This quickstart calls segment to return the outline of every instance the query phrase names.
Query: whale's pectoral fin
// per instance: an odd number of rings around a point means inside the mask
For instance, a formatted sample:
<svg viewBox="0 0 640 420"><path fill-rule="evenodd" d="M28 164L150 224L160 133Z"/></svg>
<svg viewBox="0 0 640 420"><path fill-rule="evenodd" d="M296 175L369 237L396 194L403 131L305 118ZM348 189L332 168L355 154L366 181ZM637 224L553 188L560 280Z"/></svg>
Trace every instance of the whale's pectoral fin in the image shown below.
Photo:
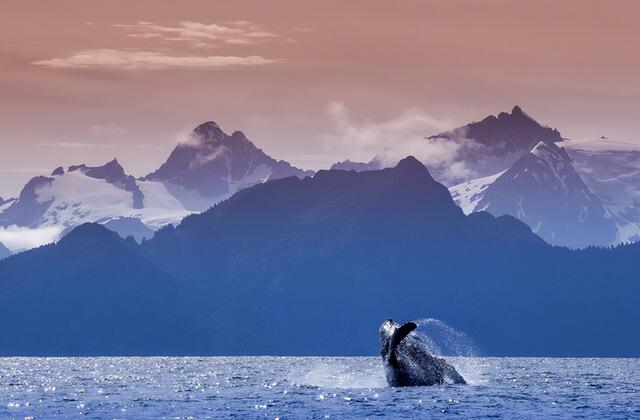
<svg viewBox="0 0 640 420"><path fill-rule="evenodd" d="M390 360L395 360L395 349L406 336L411 332L417 328L417 324L413 322L407 322L400 327L396 329L391 338L389 342L388 352Z"/></svg>

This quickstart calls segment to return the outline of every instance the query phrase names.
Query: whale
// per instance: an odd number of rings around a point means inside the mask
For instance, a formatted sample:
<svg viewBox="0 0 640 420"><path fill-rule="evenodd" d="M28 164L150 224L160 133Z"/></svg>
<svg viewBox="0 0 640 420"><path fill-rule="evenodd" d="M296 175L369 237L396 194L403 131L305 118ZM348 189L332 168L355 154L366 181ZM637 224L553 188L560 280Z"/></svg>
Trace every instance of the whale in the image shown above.
<svg viewBox="0 0 640 420"><path fill-rule="evenodd" d="M412 332L417 328L417 323L409 322L401 325L388 318L380 327L381 355L388 385L392 387L423 386L428 386L448 383L457 384L465 384L466 382L456 369L441 358L436 357L430 354L425 341L420 335Z"/></svg>

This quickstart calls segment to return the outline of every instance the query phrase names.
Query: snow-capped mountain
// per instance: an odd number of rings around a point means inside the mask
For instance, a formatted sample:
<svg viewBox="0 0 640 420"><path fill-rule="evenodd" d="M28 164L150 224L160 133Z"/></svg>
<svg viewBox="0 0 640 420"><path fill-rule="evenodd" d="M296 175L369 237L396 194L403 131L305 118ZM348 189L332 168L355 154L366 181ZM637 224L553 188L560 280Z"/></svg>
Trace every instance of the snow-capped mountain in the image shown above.
<svg viewBox="0 0 640 420"><path fill-rule="evenodd" d="M573 161L576 169L590 189L599 197L609 210L617 218L619 242L640 241L640 145L628 142L618 141L601 137L566 141L564 145Z"/></svg>
<svg viewBox="0 0 640 420"><path fill-rule="evenodd" d="M640 145L611 140L606 138L574 140L564 139L557 129L543 126L523 111L518 105L509 113L505 112L441 133L428 137L426 141L453 141L459 146L457 155L450 165L463 165L467 170L468 177L461 183L451 182L439 167L428 166L434 177L449 187L453 197L466 213L485 210L495 215L508 214L519 217L550 243L571 246L606 245L640 240ZM363 171L382 168L381 159L375 158L368 162L353 162L348 160L334 164L331 169ZM545 201L545 207L540 204L541 196Z"/></svg>
<svg viewBox="0 0 640 420"><path fill-rule="evenodd" d="M152 231L169 223L176 223L189 213L164 187L161 183L137 180L125 173L121 165L115 159L102 166L92 167L84 165L70 166L66 171L62 168L55 169L50 176L38 176L29 181L22 190L18 198L0 213L0 226L16 226L34 229L53 227L59 228L61 232L86 222L110 223L106 226L113 225L118 218L135 218Z"/></svg>
<svg viewBox="0 0 640 420"><path fill-rule="evenodd" d="M10 198L5 200L3 197L0 197L0 211L12 204L13 201L15 201L15 198Z"/></svg>
<svg viewBox="0 0 640 420"><path fill-rule="evenodd" d="M453 141L459 144L461 152L457 158L458 164L464 164L472 178L464 180L476 179L492 175L507 169L516 161L539 142L553 144L564 141L558 130L540 124L516 105L512 109L511 113L501 112L497 116L491 115L478 122L473 122L457 128L428 137L428 140L437 141Z"/></svg>
<svg viewBox="0 0 640 420"><path fill-rule="evenodd" d="M461 207L465 214L469 214L475 211L483 211L484 209L477 208L478 206L478 202L482 199L487 188L498 178L504 173L504 171L496 174L468 181L449 188L452 197L456 203Z"/></svg>
<svg viewBox="0 0 640 420"><path fill-rule="evenodd" d="M427 137L424 141L433 145L434 154L439 151L438 143L452 154L451 149L455 155L434 164L437 160L427 156L425 161L434 177L445 185L452 186L462 182L494 175L507 169L516 161L540 141L549 144L565 141L557 130L540 124L516 105L510 113L502 112L497 115L491 115L478 122L473 122L457 128ZM395 165L395 161L388 159L389 151L382 150L370 162L355 162L348 160L335 163L330 169L354 170L358 171L375 170ZM464 170L451 171L452 167L464 168Z"/></svg>
<svg viewBox="0 0 640 420"><path fill-rule="evenodd" d="M479 122L473 122L446 132L439 133L429 138L434 139L442 138L449 139L471 139L492 151L494 155L503 155L514 152L520 152L529 150L540 141L549 144L564 141L557 129L543 126L523 111L521 107L515 105L510 113L502 112L497 116L491 115Z"/></svg>
<svg viewBox="0 0 640 420"><path fill-rule="evenodd" d="M492 177L466 182L450 189L453 197L466 213L474 211L486 211L496 216L507 214L514 216L526 223L539 235L550 243L577 248L592 245L607 245L618 241L616 219L608 210L598 196L589 189L573 166L572 161L564 148L541 141L505 171Z"/></svg>
<svg viewBox="0 0 640 420"><path fill-rule="evenodd" d="M116 159L101 166L73 165L66 169L58 167L48 176L36 176L24 186L18 198L0 202L0 227L12 227L12 233L18 229L48 229L45 243L74 227L87 222L97 222L123 236L133 235L138 241L152 236L154 231L168 224L177 223L188 214L209 208L241 189L269 180L291 176L303 177L312 173L294 167L284 161L277 161L260 150L239 131L227 136L213 121L199 126L175 148L165 163L157 170L145 177L137 179L127 173Z"/></svg>
<svg viewBox="0 0 640 420"><path fill-rule="evenodd" d="M184 140L178 144L164 164L157 170L146 176L144 180L161 182L188 210L201 211L230 196L239 190L268 180L294 176L301 178L314 173L296 168L284 161L277 161L257 147L240 131L236 131L229 135L222 131L216 123L210 121L200 125Z"/></svg>

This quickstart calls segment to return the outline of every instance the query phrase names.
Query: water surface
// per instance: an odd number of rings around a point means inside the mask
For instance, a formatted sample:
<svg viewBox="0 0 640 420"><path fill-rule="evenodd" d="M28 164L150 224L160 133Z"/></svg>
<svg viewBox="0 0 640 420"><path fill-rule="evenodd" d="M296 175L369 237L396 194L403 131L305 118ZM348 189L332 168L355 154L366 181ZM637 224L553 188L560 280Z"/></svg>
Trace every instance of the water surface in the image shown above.
<svg viewBox="0 0 640 420"><path fill-rule="evenodd" d="M236 416L254 418L334 418L388 416L393 418L446 417L457 415L467 417L564 417L603 418L640 417L640 359L478 358L452 358L448 359L471 384L408 388L387 388L379 357L204 357L197 358L0 358L0 417L32 418L70 417L107 418L222 418Z"/></svg>

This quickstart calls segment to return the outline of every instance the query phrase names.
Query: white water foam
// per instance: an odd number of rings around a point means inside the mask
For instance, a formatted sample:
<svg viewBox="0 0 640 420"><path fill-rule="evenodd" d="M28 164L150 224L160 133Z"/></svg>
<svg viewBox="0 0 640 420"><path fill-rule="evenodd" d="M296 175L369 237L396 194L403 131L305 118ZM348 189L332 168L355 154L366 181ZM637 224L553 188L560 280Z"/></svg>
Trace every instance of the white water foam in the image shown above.
<svg viewBox="0 0 640 420"><path fill-rule="evenodd" d="M387 386L382 363L378 360L373 360L370 358L333 358L329 360L325 359L313 364L307 369L291 378L292 382L302 385L307 385L316 387L345 389L352 388L382 388ZM354 364L355 359L358 363Z"/></svg>

